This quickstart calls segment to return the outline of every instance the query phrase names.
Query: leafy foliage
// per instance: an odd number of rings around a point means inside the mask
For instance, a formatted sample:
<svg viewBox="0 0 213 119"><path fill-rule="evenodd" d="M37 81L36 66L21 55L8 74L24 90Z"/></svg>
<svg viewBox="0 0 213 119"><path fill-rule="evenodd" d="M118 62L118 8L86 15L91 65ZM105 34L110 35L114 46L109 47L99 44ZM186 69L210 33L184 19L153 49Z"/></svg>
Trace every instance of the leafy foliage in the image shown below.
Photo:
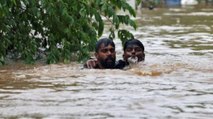
<svg viewBox="0 0 213 119"><path fill-rule="evenodd" d="M127 30L123 29L119 29L120 24L124 24L129 25L136 29L136 25L134 21L130 19L130 15L135 16L136 15L134 9L128 4L126 0L1 0L0 3L0 64L4 64L5 59L8 54L12 54L13 58L23 59L28 63L33 63L36 59L38 55L42 52L47 56L47 63L56 63L60 61L68 62L78 56L78 59L81 60L88 57L89 51L94 50L95 43L99 37L103 34L105 22L103 18L106 18L111 24L109 37L115 38L115 31L118 30L118 34L119 38L123 41L128 38L133 37ZM128 11L129 15L121 15L117 14L116 10Z"/></svg>

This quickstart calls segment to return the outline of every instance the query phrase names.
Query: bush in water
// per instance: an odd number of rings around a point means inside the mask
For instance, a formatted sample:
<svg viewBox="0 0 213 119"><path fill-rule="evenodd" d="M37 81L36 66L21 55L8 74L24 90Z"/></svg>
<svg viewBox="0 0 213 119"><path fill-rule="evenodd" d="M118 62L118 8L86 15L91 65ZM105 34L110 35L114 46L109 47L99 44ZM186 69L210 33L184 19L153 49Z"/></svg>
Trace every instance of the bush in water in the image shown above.
<svg viewBox="0 0 213 119"><path fill-rule="evenodd" d="M136 25L134 21L130 19L130 15L135 16L135 12L131 6L124 0L1 0L0 3L0 64L4 64L5 60L9 53L12 58L25 60L28 63L32 63L36 60L36 56L42 51L45 54L47 59L47 63L56 63L59 61L68 62L73 59L77 56L78 60L83 60L84 58L88 58L89 51L93 50L96 42L98 38L102 35L104 28L104 23L103 18L105 17L111 24L109 29L110 33L109 37L114 39L115 35L115 30L119 31L118 32L118 37L123 41L128 38L133 37L131 33L124 29L120 29L119 26L121 24L129 25L136 29ZM114 11L120 9L129 12L129 15L119 15Z"/></svg>

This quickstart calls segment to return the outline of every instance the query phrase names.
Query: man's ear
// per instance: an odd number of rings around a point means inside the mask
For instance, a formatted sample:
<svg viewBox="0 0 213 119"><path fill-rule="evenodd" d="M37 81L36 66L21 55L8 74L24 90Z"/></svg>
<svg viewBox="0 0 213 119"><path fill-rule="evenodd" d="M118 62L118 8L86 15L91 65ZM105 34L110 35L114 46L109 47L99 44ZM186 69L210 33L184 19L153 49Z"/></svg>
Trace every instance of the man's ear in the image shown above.
<svg viewBox="0 0 213 119"><path fill-rule="evenodd" d="M145 60L145 53L143 51L143 60Z"/></svg>

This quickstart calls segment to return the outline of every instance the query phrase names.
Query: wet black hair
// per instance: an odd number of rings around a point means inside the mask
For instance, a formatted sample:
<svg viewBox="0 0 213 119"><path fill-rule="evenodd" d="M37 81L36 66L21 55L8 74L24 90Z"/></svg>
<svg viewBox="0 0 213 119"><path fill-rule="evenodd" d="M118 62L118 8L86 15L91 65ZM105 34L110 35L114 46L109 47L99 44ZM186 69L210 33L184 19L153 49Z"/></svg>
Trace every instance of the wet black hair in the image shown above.
<svg viewBox="0 0 213 119"><path fill-rule="evenodd" d="M113 45L111 46L115 47L115 45L112 39L106 38L101 38L103 39L99 39L96 44L95 51L97 53L101 45L104 44L104 46Z"/></svg>
<svg viewBox="0 0 213 119"><path fill-rule="evenodd" d="M136 45L140 47L140 49L141 47L144 52L144 46L141 41L140 41L137 39L131 39L127 40L124 44L124 52L128 46L131 45Z"/></svg>

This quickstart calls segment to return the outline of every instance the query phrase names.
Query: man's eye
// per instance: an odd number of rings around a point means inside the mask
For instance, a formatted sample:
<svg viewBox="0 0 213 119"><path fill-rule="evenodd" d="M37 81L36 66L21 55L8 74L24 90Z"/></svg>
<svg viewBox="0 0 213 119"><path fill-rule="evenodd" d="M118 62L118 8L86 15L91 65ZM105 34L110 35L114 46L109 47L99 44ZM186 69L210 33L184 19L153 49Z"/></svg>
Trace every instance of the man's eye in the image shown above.
<svg viewBox="0 0 213 119"><path fill-rule="evenodd" d="M110 52L113 53L115 52L115 49L110 49Z"/></svg>
<svg viewBox="0 0 213 119"><path fill-rule="evenodd" d="M105 49L100 50L104 53L105 53L109 50Z"/></svg>
<svg viewBox="0 0 213 119"><path fill-rule="evenodd" d="M101 52L105 53L109 52L114 53L115 51L115 49L102 49Z"/></svg>
<svg viewBox="0 0 213 119"><path fill-rule="evenodd" d="M129 52L133 50L132 48L127 48L126 51Z"/></svg>
<svg viewBox="0 0 213 119"><path fill-rule="evenodd" d="M140 48L135 48L135 51L139 52L143 50Z"/></svg>

